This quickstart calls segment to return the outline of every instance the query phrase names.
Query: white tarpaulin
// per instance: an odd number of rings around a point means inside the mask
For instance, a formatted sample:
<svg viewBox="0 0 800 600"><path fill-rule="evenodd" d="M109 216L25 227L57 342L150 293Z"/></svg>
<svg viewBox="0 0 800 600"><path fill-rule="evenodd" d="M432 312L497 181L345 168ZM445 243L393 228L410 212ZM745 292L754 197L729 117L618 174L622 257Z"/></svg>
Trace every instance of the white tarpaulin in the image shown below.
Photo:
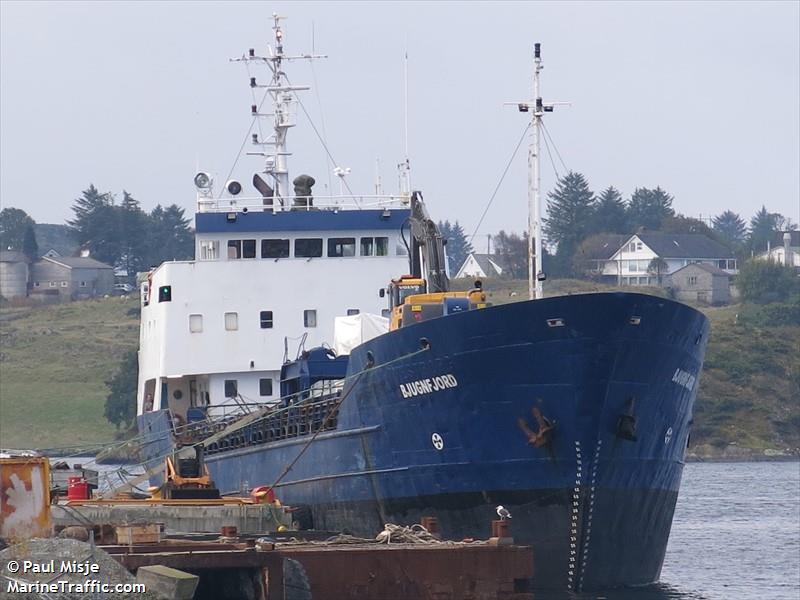
<svg viewBox="0 0 800 600"><path fill-rule="evenodd" d="M367 313L363 313L355 315L335 318L334 329L334 349L338 355L348 354L357 346L389 331L389 319L381 316Z"/></svg>

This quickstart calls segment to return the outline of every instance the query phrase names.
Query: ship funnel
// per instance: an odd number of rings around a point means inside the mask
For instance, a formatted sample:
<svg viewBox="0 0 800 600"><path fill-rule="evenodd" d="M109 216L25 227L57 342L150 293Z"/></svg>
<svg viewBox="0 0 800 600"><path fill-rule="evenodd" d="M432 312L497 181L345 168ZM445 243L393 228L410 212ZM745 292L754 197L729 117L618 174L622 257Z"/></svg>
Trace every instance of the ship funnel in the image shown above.
<svg viewBox="0 0 800 600"><path fill-rule="evenodd" d="M311 175L301 174L292 181L294 188L295 196L293 204L295 208L308 208L313 206L312 188L315 184L315 180Z"/></svg>

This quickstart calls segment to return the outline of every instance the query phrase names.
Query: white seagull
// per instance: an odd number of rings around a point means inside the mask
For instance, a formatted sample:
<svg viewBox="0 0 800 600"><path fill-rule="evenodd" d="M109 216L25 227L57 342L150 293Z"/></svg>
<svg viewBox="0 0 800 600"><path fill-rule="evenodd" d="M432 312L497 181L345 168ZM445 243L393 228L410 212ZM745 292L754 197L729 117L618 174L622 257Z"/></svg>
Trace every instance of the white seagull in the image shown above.
<svg viewBox="0 0 800 600"><path fill-rule="evenodd" d="M500 516L501 520L511 519L512 517L509 511L501 505L499 505L496 509L498 516Z"/></svg>

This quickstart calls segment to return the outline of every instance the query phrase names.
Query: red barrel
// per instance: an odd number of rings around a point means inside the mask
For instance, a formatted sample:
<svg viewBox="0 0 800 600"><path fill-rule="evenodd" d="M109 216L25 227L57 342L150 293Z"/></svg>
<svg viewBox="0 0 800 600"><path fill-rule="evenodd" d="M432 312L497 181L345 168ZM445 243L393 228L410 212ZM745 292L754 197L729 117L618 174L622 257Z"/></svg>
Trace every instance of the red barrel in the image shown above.
<svg viewBox="0 0 800 600"><path fill-rule="evenodd" d="M67 496L69 500L86 500L90 498L89 486L85 478L78 476L68 477L68 492Z"/></svg>

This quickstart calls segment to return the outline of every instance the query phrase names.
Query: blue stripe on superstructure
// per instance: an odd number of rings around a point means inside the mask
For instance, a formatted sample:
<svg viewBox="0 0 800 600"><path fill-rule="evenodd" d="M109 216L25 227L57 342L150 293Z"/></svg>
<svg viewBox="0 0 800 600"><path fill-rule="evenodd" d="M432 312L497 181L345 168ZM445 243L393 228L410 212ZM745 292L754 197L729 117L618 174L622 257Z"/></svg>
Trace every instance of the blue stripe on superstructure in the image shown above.
<svg viewBox="0 0 800 600"><path fill-rule="evenodd" d="M196 233L223 233L273 231L277 232L347 230L398 230L406 220L411 212L407 209L390 209L389 211L379 210L343 210L339 211L325 210L270 212L258 211L236 212L236 221L229 221L226 213L196 213L195 218Z"/></svg>

